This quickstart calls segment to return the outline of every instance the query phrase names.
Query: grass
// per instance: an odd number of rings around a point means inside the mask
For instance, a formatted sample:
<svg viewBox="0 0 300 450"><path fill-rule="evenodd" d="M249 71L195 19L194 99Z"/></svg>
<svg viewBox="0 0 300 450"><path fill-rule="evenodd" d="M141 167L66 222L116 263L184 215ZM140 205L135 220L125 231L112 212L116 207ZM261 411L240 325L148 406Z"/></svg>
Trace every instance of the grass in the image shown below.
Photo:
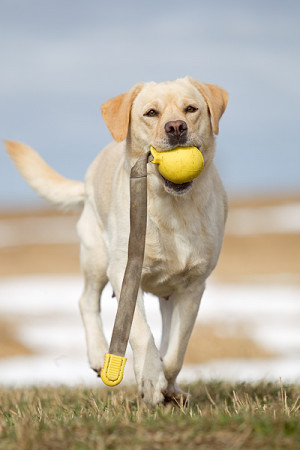
<svg viewBox="0 0 300 450"><path fill-rule="evenodd" d="M273 383L245 384L230 384L222 382L211 382L206 384L199 382L189 386L194 400L187 404L176 405L170 404L164 407L147 408L137 397L133 387L113 390L82 388L49 388L0 389L0 450L16 449L20 450L71 449L81 450L90 449L196 449L295 449L300 448L300 387L295 385L285 386Z"/></svg>

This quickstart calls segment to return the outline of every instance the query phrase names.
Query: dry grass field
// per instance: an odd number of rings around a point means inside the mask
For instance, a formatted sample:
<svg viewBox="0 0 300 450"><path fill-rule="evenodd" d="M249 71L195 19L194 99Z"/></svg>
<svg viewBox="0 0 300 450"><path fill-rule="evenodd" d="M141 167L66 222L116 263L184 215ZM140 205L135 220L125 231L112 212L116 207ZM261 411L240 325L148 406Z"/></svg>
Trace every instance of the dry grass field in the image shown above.
<svg viewBox="0 0 300 450"><path fill-rule="evenodd" d="M164 407L148 408L140 402L132 388L114 390L74 388L54 388L0 389L0 450L59 450L67 448L71 450L94 450L117 449L153 450L166 449L179 450L183 449L192 450L200 448L209 450L268 449L285 449L298 450L300 445L299 389L295 386L287 386L270 383L261 383L257 385L211 382L207 384L199 382L189 387L194 400L190 403L168 404Z"/></svg>

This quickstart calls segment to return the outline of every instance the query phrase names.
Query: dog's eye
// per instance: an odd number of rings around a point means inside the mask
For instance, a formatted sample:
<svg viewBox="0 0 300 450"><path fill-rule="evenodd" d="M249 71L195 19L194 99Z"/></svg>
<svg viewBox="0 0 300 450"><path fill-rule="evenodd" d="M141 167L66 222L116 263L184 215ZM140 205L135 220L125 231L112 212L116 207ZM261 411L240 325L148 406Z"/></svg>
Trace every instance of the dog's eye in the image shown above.
<svg viewBox="0 0 300 450"><path fill-rule="evenodd" d="M184 110L188 113L192 113L197 111L199 109L195 107L194 107L190 105Z"/></svg>
<svg viewBox="0 0 300 450"><path fill-rule="evenodd" d="M159 114L156 110L152 109L150 110L144 114L144 116L151 117L157 116Z"/></svg>

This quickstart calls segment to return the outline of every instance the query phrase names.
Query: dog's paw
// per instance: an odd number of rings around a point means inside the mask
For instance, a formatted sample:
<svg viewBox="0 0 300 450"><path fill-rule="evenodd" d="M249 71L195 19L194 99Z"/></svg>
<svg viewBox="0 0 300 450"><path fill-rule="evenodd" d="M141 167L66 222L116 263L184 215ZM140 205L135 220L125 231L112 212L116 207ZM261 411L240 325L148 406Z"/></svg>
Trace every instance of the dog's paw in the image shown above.
<svg viewBox="0 0 300 450"><path fill-rule="evenodd" d="M89 351L88 353L88 357L90 366L95 372L100 373L101 370L103 366L104 362L105 355L105 351L98 349L95 348L94 351Z"/></svg>
<svg viewBox="0 0 300 450"><path fill-rule="evenodd" d="M165 397L163 393L167 387L167 381L162 371L161 372L151 377L143 377L141 381L138 385L138 389L140 396L143 400L148 406L154 406L164 402Z"/></svg>
<svg viewBox="0 0 300 450"><path fill-rule="evenodd" d="M172 386L168 386L167 390L163 392L164 396L164 403L166 404L170 402L171 402L179 406L183 406L188 404L191 398L191 395L181 390L177 384L176 384Z"/></svg>

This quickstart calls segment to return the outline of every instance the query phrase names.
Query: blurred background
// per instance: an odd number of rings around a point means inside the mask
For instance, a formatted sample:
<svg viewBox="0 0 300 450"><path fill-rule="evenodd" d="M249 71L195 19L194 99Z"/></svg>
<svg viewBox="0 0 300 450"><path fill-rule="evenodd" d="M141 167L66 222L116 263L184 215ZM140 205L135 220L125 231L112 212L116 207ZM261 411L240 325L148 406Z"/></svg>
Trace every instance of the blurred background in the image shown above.
<svg viewBox="0 0 300 450"><path fill-rule="evenodd" d="M289 381L300 380L300 155L299 148L300 52L300 3L295 0L253 0L169 1L73 1L3 0L0 5L0 134L1 138L21 141L33 147L53 168L66 177L83 180L87 168L97 154L112 139L100 115L100 106L106 100L125 91L139 81L166 81L189 75L199 80L220 85L229 92L229 104L220 124L216 162L230 199L230 209L223 249L218 267L209 281L186 359L182 379L213 377L250 380L266 378ZM95 379L86 362L84 338L77 305L82 287L79 263L79 247L75 229L78 214L63 214L53 210L30 189L19 175L2 146L0 160L0 384L39 383L94 383ZM110 337L115 310L109 285L103 297L106 334ZM156 301L150 297L146 300L149 316L157 341L160 335Z"/></svg>

